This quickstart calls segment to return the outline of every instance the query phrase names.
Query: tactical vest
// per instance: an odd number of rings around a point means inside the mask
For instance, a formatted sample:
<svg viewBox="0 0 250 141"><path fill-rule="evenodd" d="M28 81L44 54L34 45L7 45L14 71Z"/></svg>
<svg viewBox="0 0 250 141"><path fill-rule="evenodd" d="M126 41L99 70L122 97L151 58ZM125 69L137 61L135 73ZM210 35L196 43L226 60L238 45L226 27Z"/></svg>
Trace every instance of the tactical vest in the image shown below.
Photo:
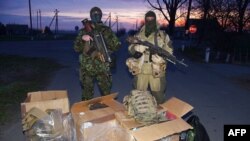
<svg viewBox="0 0 250 141"><path fill-rule="evenodd" d="M147 124L157 122L158 119L157 114L157 103L155 99L151 94L149 91L132 90L130 94L124 98L123 102L128 112L128 115L135 118L136 121L140 123Z"/></svg>

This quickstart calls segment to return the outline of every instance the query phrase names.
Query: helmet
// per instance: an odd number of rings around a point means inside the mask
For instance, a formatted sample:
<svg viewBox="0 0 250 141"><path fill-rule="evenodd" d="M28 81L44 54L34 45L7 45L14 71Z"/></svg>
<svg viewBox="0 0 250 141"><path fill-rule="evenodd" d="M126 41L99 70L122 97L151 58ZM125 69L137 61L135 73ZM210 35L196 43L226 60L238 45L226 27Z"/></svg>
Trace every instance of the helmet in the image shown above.
<svg viewBox="0 0 250 141"><path fill-rule="evenodd" d="M92 21L92 22L96 23L101 22L102 14L102 12L100 8L98 7L93 7L90 11L90 17Z"/></svg>
<svg viewBox="0 0 250 141"><path fill-rule="evenodd" d="M146 27L145 32L145 36L146 36L148 37L151 33L156 31L157 30L156 21L156 14L152 11L148 11L145 15L145 29Z"/></svg>

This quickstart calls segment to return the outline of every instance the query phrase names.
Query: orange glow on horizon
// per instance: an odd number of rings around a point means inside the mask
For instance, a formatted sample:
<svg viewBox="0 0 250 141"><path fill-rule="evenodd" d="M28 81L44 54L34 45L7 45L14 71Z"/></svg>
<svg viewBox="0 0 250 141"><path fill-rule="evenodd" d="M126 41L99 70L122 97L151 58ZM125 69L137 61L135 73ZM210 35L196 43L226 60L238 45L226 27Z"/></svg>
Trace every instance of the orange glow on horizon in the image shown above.
<svg viewBox="0 0 250 141"><path fill-rule="evenodd" d="M183 18L181 19L176 20L175 25L177 27L183 27L185 25L185 21ZM162 20L158 20L158 23L162 26L164 27L168 26L168 21L164 19L160 19Z"/></svg>
<svg viewBox="0 0 250 141"><path fill-rule="evenodd" d="M135 11L124 11L124 9L120 9L122 10L119 10L119 13L115 12L111 12L111 24L113 24L115 23L117 19L116 18L118 17L119 24L120 28L133 29L140 27L141 27L142 24L144 24L144 19L145 13L143 10L134 12ZM69 12L62 12L61 11L60 16L70 17L73 19L67 19L67 21L79 20L80 21L84 18L89 18L89 13L87 12L75 12L77 13ZM157 21L159 25L164 27L168 26L168 22L166 19L157 17L159 18L158 19ZM175 22L175 26L178 27L184 26L185 25L185 21L184 18L180 18ZM109 13L105 12L110 10L104 10L102 20L104 22L108 22L107 20L109 16ZM48 15L52 13L44 13L44 15ZM52 17L51 14L50 16Z"/></svg>

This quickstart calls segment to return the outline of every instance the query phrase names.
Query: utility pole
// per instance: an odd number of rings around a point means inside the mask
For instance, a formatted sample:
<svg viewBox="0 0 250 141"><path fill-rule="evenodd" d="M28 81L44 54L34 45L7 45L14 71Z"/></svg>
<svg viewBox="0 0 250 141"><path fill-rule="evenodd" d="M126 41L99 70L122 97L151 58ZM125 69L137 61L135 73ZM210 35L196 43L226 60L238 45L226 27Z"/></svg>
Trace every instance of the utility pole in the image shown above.
<svg viewBox="0 0 250 141"><path fill-rule="evenodd" d="M118 16L116 16L117 28L117 34L118 32L118 23L119 25L118 20Z"/></svg>
<svg viewBox="0 0 250 141"><path fill-rule="evenodd" d="M111 13L109 13L109 26L111 29Z"/></svg>
<svg viewBox="0 0 250 141"><path fill-rule="evenodd" d="M39 12L40 22L40 29L42 32L42 28L41 19L41 10L39 8Z"/></svg>
<svg viewBox="0 0 250 141"><path fill-rule="evenodd" d="M55 13L56 20L55 27L55 34L59 33L58 32L58 12L59 12L56 8Z"/></svg>
<svg viewBox="0 0 250 141"><path fill-rule="evenodd" d="M41 20L41 12L40 8L37 12L37 30L41 29L40 30L42 31Z"/></svg>
<svg viewBox="0 0 250 141"><path fill-rule="evenodd" d="M33 32L32 25L32 21L31 8L31 1L29 0L29 8L30 22L30 32L31 40L33 40Z"/></svg>
<svg viewBox="0 0 250 141"><path fill-rule="evenodd" d="M135 29L137 32L138 26L138 20L136 20L136 25Z"/></svg>
<svg viewBox="0 0 250 141"><path fill-rule="evenodd" d="M38 30L39 18L39 12L37 10L37 30Z"/></svg>

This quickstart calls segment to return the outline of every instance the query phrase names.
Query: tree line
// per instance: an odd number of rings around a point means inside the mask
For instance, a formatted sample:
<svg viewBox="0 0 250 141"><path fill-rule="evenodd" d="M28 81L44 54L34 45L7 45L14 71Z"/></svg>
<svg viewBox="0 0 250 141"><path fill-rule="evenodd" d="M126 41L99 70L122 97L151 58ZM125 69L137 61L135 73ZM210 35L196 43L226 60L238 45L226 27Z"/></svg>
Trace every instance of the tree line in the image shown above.
<svg viewBox="0 0 250 141"><path fill-rule="evenodd" d="M250 26L250 6L249 4L250 0L145 0L145 2L149 4L150 7L160 12L163 16L168 22L169 26L168 25L169 33L171 35L174 31L176 19L183 18L185 19L185 28L188 29L188 22L190 17L194 17L206 20L207 19L217 19L221 26L224 31L232 31L240 33L243 33L244 30L249 30ZM181 14L177 14L178 11Z"/></svg>

